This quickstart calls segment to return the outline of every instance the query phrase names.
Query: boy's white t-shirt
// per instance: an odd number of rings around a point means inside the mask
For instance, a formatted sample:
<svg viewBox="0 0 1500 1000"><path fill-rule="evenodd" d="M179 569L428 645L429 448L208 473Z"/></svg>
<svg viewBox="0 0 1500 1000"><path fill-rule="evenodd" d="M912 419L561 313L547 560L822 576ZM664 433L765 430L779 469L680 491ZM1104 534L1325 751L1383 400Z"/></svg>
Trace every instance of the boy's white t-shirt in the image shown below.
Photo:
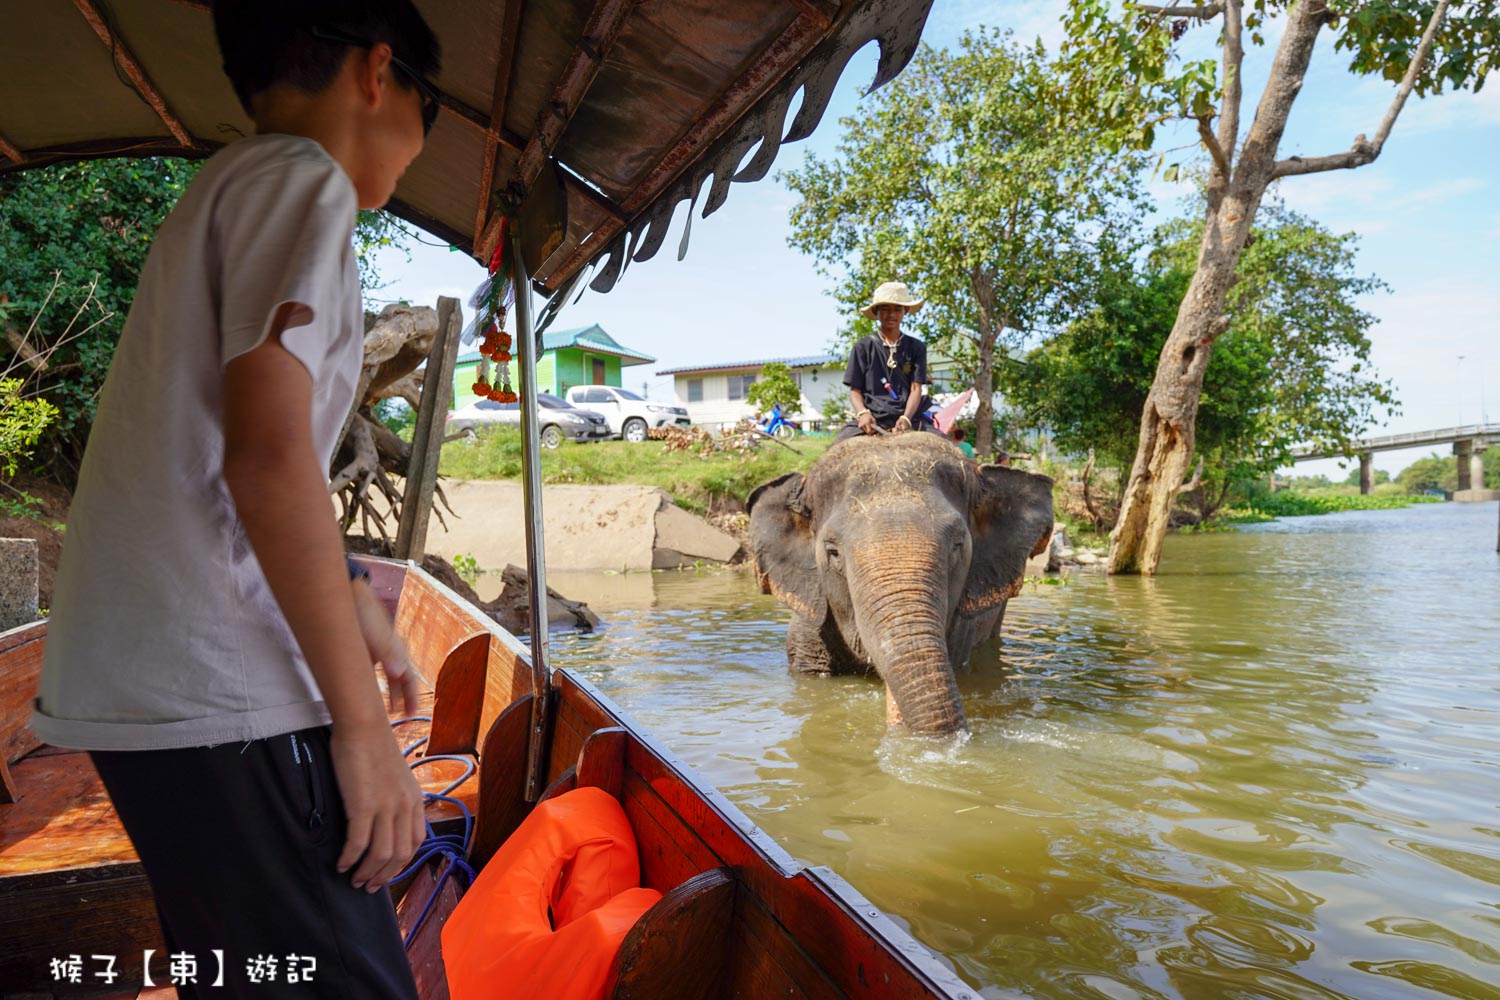
<svg viewBox="0 0 1500 1000"><path fill-rule="evenodd" d="M362 303L351 239L357 212L356 190L338 163L311 138L270 134L240 140L213 156L201 169L155 237L100 400L68 520L32 729L47 744L91 750L162 749L252 740L330 722L321 693L262 574L223 478L223 370L229 361L263 343L279 304L295 301L311 309L311 322L284 331L280 342L308 369L314 384L311 424L317 454L327 468L355 392L362 359Z"/></svg>

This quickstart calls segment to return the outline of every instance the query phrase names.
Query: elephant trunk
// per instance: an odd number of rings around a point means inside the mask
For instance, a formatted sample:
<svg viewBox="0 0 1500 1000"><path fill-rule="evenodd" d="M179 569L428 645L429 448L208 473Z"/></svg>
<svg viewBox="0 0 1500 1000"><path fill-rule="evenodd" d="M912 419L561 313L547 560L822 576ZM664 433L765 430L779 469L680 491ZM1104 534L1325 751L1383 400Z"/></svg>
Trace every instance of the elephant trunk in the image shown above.
<svg viewBox="0 0 1500 1000"><path fill-rule="evenodd" d="M946 624L945 574L936 564L915 566L907 559L899 567L872 568L870 572L853 574L854 605L869 612L861 616L860 629L866 641L867 652L885 683L905 725L915 733L941 735L966 731L967 725L948 655Z"/></svg>

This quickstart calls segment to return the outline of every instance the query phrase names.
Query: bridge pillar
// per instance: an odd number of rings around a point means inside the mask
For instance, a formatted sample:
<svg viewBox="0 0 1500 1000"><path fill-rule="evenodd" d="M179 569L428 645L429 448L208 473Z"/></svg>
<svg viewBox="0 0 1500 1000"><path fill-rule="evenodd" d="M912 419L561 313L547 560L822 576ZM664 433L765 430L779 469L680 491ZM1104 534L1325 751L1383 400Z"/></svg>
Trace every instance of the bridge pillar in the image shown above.
<svg viewBox="0 0 1500 1000"><path fill-rule="evenodd" d="M1454 443L1453 447L1457 460L1457 492L1464 492L1473 488L1472 476L1473 440L1461 440Z"/></svg>
<svg viewBox="0 0 1500 1000"><path fill-rule="evenodd" d="M1459 502L1482 502L1500 499L1500 490L1484 488L1483 454L1490 442L1483 438L1455 441L1454 446L1458 467L1458 487L1452 499Z"/></svg>
<svg viewBox="0 0 1500 1000"><path fill-rule="evenodd" d="M1373 491L1374 482L1373 475L1373 452L1364 452L1359 455L1360 467L1360 494L1369 496Z"/></svg>

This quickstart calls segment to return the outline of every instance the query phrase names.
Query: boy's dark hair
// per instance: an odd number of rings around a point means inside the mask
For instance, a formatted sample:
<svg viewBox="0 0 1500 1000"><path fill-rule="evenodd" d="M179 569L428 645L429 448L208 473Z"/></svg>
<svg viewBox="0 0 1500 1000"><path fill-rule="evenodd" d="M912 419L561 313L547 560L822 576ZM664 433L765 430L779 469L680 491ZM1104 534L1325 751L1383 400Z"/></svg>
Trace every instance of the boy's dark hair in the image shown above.
<svg viewBox="0 0 1500 1000"><path fill-rule="evenodd" d="M955 428L953 432L953 439L956 441L963 441L966 437L966 431L962 427L958 428Z"/></svg>
<svg viewBox="0 0 1500 1000"><path fill-rule="evenodd" d="M383 42L391 46L394 55L426 79L434 78L440 65L439 41L410 0L213 0L213 19L224 69L242 106L249 114L253 97L281 83L309 93L319 93L331 84L351 50L349 45L314 38L313 28L344 34L374 44ZM406 87L412 84L401 74L395 74Z"/></svg>

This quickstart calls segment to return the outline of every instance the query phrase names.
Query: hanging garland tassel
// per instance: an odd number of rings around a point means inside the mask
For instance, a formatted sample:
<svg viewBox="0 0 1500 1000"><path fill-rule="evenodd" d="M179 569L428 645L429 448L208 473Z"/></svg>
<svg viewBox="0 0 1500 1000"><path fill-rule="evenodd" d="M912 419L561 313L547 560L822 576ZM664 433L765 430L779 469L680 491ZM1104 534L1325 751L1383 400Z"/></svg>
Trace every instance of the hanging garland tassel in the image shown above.
<svg viewBox="0 0 1500 1000"><path fill-rule="evenodd" d="M483 331L483 337L479 350L480 354L496 363L496 382L493 386L481 379L472 386L475 394L496 402L515 403L520 398L511 385L509 363L512 359L512 337L502 329L515 295L513 262L506 252L509 221L502 218L498 243L488 267L489 275L470 299L470 306L477 310L474 329Z"/></svg>

